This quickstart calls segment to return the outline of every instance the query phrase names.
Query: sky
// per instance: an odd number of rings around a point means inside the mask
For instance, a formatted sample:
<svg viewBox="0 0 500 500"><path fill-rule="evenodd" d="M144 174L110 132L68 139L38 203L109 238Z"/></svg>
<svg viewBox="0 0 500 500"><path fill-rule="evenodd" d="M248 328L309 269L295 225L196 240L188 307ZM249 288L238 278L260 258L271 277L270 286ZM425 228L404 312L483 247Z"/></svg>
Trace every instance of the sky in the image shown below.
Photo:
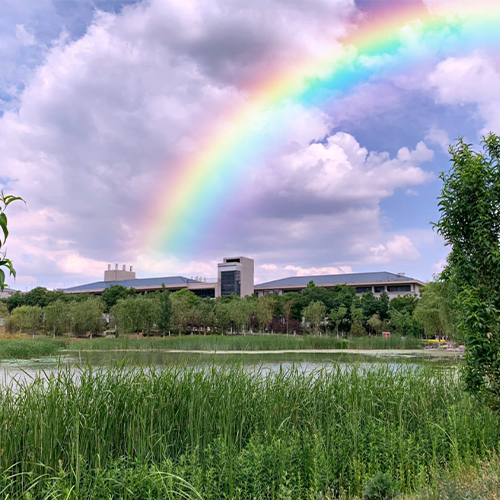
<svg viewBox="0 0 500 500"><path fill-rule="evenodd" d="M363 26L405 4L421 5L434 15L461 15L462 2L454 0L199 0L22 0L0 0L0 186L6 193L24 197L26 204L12 204L8 210L10 234L6 249L17 270L17 278L8 280L10 287L26 291L37 286L62 288L102 279L107 263L133 265L139 277L177 275L215 277L217 264L224 256L245 255L256 260L257 283L286 276L386 270L428 281L442 269L448 251L430 224L438 219L439 173L449 168L448 145L460 136L476 146L487 131L500 132L500 67L498 48L470 29L467 45L456 43L457 34L445 31L426 37L417 21L400 27L402 64L390 71L391 62L376 56L363 61L370 75L311 104L292 100L283 105L266 136L271 146L244 154L245 139L233 145L241 150L242 175L224 174L218 190L210 193L210 182L191 206L204 223L191 227L189 218L176 220L182 246L161 238L168 200L190 199L175 179L184 176L193 154L203 152L214 135L220 138L221 122L230 130L232 113L251 99L255 83L326 53L348 50L345 40ZM489 9L496 2L477 0L477 9Z"/></svg>

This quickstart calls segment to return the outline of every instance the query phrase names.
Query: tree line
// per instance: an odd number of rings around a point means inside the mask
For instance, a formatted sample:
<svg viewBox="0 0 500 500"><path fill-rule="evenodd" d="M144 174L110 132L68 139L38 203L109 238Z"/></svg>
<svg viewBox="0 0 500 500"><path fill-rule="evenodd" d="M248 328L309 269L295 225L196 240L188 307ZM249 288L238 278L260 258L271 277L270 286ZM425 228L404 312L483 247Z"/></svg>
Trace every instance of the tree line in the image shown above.
<svg viewBox="0 0 500 500"><path fill-rule="evenodd" d="M97 334L110 329L119 334L139 333L147 335L267 332L294 334L312 333L317 335L332 334L343 337L352 336L376 335L386 331L405 336L433 336L456 337L456 323L453 308L454 292L445 282L431 282L424 287L420 298L410 295L390 299L385 291L378 297L369 291L358 297L352 287L340 285L328 289L316 286L311 281L305 290L281 295L269 294L259 298L230 296L213 299L197 297L193 292L185 289L171 293L165 290L140 295L132 288L114 285L105 290L101 296L71 295L38 287L25 294L16 293L0 303L0 317L4 318L6 332L43 333L55 336L71 333L76 335Z"/></svg>

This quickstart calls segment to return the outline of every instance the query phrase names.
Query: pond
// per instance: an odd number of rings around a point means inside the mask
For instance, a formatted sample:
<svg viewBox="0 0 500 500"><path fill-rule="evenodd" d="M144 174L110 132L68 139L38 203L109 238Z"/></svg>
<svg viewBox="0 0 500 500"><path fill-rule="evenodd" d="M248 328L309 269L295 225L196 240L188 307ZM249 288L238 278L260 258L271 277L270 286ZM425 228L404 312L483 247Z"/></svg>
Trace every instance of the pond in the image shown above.
<svg viewBox="0 0 500 500"><path fill-rule="evenodd" d="M360 366L371 369L385 367L395 371L401 369L415 369L420 366L430 366L437 369L455 367L459 362L459 356L445 353L441 356L423 351L372 351L368 354L362 350L360 354L349 352L270 352L226 353L220 354L192 352L144 351L135 351L131 350L115 351L84 351L68 353L60 356L26 360L8 360L0 362L0 385L10 385L15 381L27 381L38 376L45 377L53 371L68 367L76 372L80 366L91 366L102 369L110 366L153 367L160 369L171 366L207 369L232 365L240 365L246 370L267 373L271 371L286 371L293 369L305 374L320 370L328 370L338 367L347 370L354 366Z"/></svg>

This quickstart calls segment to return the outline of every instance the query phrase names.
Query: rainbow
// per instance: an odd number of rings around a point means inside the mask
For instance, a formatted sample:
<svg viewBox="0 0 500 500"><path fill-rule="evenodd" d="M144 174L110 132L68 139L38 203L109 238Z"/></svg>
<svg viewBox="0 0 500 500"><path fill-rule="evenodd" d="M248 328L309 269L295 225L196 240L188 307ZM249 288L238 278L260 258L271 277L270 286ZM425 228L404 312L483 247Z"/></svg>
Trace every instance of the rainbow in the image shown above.
<svg viewBox="0 0 500 500"><path fill-rule="evenodd" d="M148 249L154 248L172 254L190 254L195 246L203 244L203 237L219 222L232 195L228 194L241 180L243 175L273 152L273 147L286 131L286 110L291 106L321 109L324 104L344 95L358 85L384 73L403 71L410 65L421 64L418 53L410 56L404 49L403 28L410 25L417 26L422 37L446 36L452 40L453 49L470 49L495 43L499 46L500 2L482 12L478 5L461 6L460 16L431 14L422 4L406 4L377 16L371 16L340 42L335 39L328 54L295 61L292 67L258 79L247 86L244 101L221 114L218 120L205 129L196 131L196 136L205 138L195 152L186 154L179 162L168 165L166 179L160 180L158 193L151 201L145 223L147 234L145 241ZM365 64L371 57L385 61L382 66Z"/></svg>

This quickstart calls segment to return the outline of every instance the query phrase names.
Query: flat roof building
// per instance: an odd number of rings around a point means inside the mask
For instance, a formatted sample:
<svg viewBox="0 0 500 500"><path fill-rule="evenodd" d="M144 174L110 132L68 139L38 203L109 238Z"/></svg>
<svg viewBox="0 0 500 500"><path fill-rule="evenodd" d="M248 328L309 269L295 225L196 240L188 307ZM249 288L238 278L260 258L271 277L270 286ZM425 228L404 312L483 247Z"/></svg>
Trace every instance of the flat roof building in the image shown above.
<svg viewBox="0 0 500 500"><path fill-rule="evenodd" d="M391 297L409 294L419 295L420 288L425 283L413 278L407 277L402 273L396 274L384 271L382 272L371 272L329 275L307 276L294 276L276 280L256 285L255 290L258 296L273 293L280 295L287 292L298 292L306 288L309 282L313 281L315 285L329 288L339 285L346 285L355 288L357 294L372 292L377 296L386 291Z"/></svg>
<svg viewBox="0 0 500 500"><path fill-rule="evenodd" d="M108 288L114 285L120 285L129 288L135 288L137 292L144 293L153 292L164 288L172 292L187 288L198 296L215 298L224 295L236 294L242 297L254 294L254 261L248 257L236 257L224 258L222 263L218 263L218 279L190 278L179 276L160 277L150 278L136 278L131 265L128 271L125 265L120 270L117 263L112 271L110 264L104 274L104 281L95 282L68 288L63 291L72 294L90 293L96 295L100 295Z"/></svg>
<svg viewBox="0 0 500 500"><path fill-rule="evenodd" d="M344 274L311 276L294 276L254 285L254 263L253 259L241 256L223 258L222 262L218 264L218 277L213 279L197 278L189 278L182 276L176 276L145 278L137 278L132 267L119 269L117 263L114 270L109 265L104 274L104 280L65 289L64 292L72 294L88 293L98 295L111 286L118 285L136 289L140 293L146 293L160 290L164 287L171 292L183 289L187 289L201 297L216 297L234 294L244 297L255 294L261 296L271 293L281 295L287 292L298 292L306 288L308 283L312 281L318 286L329 288L338 285L353 286L358 294L370 291L377 295L386 292L392 297L409 294L418 295L424 283L414 278L406 277L403 273L395 274L387 271Z"/></svg>

